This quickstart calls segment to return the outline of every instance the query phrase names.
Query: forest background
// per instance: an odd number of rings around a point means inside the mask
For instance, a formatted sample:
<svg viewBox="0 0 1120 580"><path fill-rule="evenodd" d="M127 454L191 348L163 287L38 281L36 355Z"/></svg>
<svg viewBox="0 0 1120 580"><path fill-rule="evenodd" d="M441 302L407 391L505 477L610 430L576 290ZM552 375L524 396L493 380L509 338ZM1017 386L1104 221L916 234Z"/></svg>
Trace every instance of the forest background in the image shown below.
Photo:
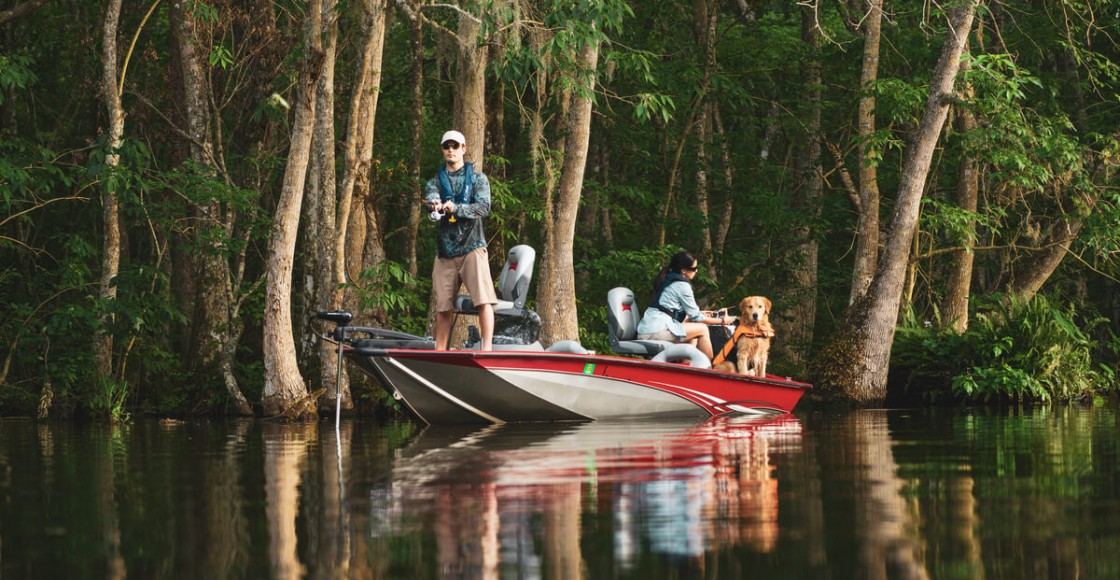
<svg viewBox="0 0 1120 580"><path fill-rule="evenodd" d="M347 307L361 323L430 335L427 300L435 231L421 216L420 189L440 163L438 136L453 127L467 134L468 156L490 176L495 200L487 226L494 272L514 244L539 250L530 303L542 316L542 342L572 339L607 352L605 294L615 286L631 287L645 307L652 275L680 248L697 253L703 267L696 287L704 308L732 307L746 294L770 296L777 330L771 370L817 383L816 394L864 405L895 401L1104 401L1116 388L1120 209L1117 204L1120 2L1109 0L771 0L209 0L1 0L0 22L0 414L127 416L131 412L314 415L318 394L336 389L333 351L316 340L310 320L314 311ZM385 409L393 403L357 376L343 376L341 405L348 409Z"/></svg>

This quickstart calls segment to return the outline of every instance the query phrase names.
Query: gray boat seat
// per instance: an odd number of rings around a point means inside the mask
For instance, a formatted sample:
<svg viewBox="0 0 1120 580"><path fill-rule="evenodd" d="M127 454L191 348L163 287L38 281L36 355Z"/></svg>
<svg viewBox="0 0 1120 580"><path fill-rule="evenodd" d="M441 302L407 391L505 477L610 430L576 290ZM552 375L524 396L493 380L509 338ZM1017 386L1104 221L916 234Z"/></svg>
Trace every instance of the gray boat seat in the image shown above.
<svg viewBox="0 0 1120 580"><path fill-rule="evenodd" d="M666 348L676 343L658 340L637 340L637 328L641 315L634 298L634 294L629 288L618 287L609 291L607 296L608 308L608 339L612 350L616 353L642 356L648 358L656 355Z"/></svg>
<svg viewBox="0 0 1120 580"><path fill-rule="evenodd" d="M494 306L495 316L518 316L522 315L526 302L535 264L536 251L530 246L526 245L517 245L510 249L497 283L498 303ZM469 295L460 295L455 298L454 307L456 312L467 314L477 314L477 309Z"/></svg>
<svg viewBox="0 0 1120 580"><path fill-rule="evenodd" d="M534 311L525 307L534 270L536 253L531 246L521 244L510 249L498 280L496 291L499 300L494 306L494 331L493 344L495 349L502 348L512 350L520 348L530 350L543 350L537 343L541 324L540 316ZM453 303L455 318L452 323L453 328L460 314L478 314L477 308L469 295L459 295ZM479 348L478 340L469 337L463 348Z"/></svg>

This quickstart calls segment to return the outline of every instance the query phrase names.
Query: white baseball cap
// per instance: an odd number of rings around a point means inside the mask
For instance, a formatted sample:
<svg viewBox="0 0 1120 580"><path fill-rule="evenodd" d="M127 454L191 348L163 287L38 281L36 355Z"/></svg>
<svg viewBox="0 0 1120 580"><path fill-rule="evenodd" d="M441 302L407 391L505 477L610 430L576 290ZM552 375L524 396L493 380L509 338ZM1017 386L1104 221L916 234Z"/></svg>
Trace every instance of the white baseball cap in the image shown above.
<svg viewBox="0 0 1120 580"><path fill-rule="evenodd" d="M451 130L444 133L440 141L441 145L449 141L454 141L462 145L466 144L465 136L460 132L455 130Z"/></svg>

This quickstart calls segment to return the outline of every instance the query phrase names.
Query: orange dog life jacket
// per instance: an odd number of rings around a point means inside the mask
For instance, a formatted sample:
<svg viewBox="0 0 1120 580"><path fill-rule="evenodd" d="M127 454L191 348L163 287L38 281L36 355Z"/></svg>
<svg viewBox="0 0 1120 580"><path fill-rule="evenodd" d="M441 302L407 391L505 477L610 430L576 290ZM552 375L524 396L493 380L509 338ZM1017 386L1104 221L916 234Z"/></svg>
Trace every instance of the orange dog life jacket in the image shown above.
<svg viewBox="0 0 1120 580"><path fill-rule="evenodd" d="M736 347L739 337L757 338L762 337L774 337L774 332L772 326L767 323L763 326L755 327L740 323L736 328L730 339L726 342L721 350L712 361L713 366L720 364L729 358Z"/></svg>

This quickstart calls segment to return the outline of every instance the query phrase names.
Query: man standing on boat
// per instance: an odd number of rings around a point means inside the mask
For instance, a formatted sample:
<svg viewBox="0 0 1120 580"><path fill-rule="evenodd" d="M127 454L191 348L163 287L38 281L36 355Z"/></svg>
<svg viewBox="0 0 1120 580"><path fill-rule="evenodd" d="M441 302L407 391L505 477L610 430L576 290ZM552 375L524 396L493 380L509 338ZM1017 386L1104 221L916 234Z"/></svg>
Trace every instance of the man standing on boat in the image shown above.
<svg viewBox="0 0 1120 580"><path fill-rule="evenodd" d="M425 186L424 193L425 202L433 212L438 212L438 251L433 268L432 280L436 312L435 342L438 349L446 348L453 319L453 302L461 283L465 285L478 311L482 350L492 350L494 322L494 305L498 302L489 266L486 238L483 228L483 219L490 214L491 195L488 177L464 161L466 143L464 135L458 131L446 131L440 142L445 163Z"/></svg>

